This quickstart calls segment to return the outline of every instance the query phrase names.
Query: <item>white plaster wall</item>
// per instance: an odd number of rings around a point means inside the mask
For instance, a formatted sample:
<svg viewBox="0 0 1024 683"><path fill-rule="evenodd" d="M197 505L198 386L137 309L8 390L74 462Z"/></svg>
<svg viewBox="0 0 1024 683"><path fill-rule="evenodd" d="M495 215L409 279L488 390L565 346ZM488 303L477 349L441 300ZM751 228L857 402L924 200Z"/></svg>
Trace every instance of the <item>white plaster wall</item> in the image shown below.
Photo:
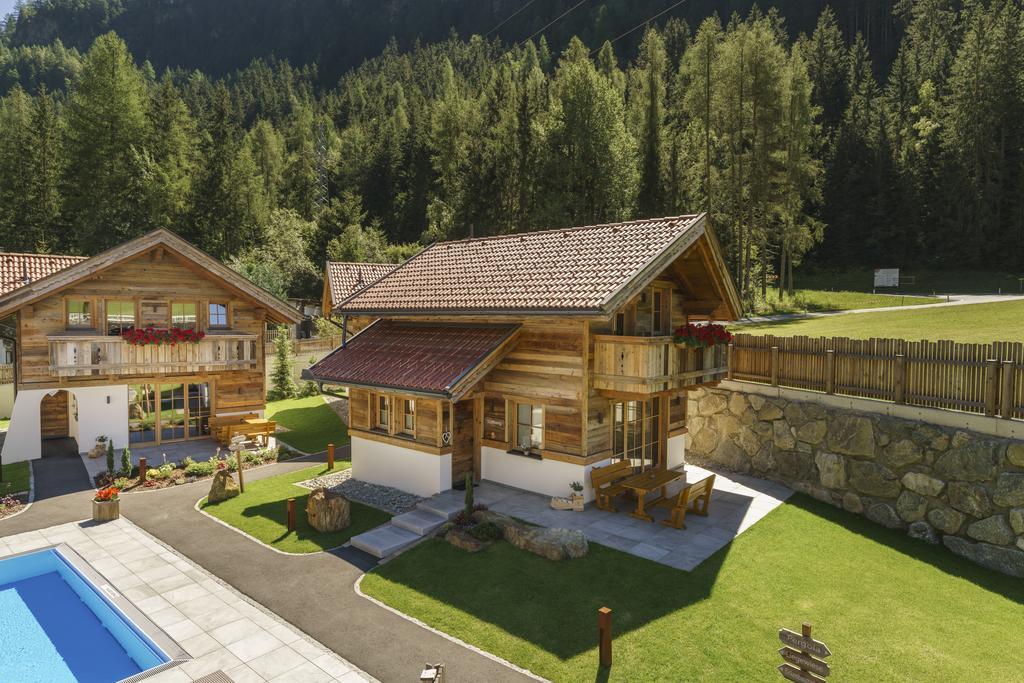
<svg viewBox="0 0 1024 683"><path fill-rule="evenodd" d="M17 393L11 415L11 423L3 444L2 459L5 464L37 459L41 457L41 433L40 404L43 396L56 391L38 390L22 390Z"/></svg>
<svg viewBox="0 0 1024 683"><path fill-rule="evenodd" d="M579 465L548 459L538 459L511 454L496 448L484 446L481 449L481 475L483 479L550 496L567 496L571 493L570 484L575 481L583 483L584 487L583 495L586 502L593 501L594 495L590 480L590 469L608 464L608 459L592 465Z"/></svg>
<svg viewBox="0 0 1024 683"><path fill-rule="evenodd" d="M352 436L351 444L352 477L359 480L393 487L419 496L428 497L451 488L451 454L436 455L394 445Z"/></svg>
<svg viewBox="0 0 1024 683"><path fill-rule="evenodd" d="M77 443L80 452L88 452L95 444L96 437L103 435L111 438L115 449L122 449L128 445L129 434L128 427L128 385L110 385L95 387L83 387L70 390L77 397L78 415Z"/></svg>
<svg viewBox="0 0 1024 683"><path fill-rule="evenodd" d="M667 455L666 464L668 469L672 469L683 465L685 461L685 446L686 434L680 434L669 438L667 444Z"/></svg>
<svg viewBox="0 0 1024 683"><path fill-rule="evenodd" d="M13 382L0 385L0 418L9 418L12 414L15 395Z"/></svg>

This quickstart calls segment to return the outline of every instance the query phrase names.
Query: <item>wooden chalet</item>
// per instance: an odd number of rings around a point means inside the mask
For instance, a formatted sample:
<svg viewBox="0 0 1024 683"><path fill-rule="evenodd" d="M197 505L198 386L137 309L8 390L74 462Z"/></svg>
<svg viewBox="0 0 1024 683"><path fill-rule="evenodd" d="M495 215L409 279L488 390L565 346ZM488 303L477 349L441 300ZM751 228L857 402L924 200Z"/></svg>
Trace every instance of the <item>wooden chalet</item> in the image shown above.
<svg viewBox="0 0 1024 683"><path fill-rule="evenodd" d="M43 455L42 439L74 438L80 452L91 450L99 436L109 437L116 448L207 437L211 417L258 413L265 408L264 332L268 323L296 323L302 318L298 311L169 231L157 230L90 258L41 255L0 254L0 328L13 331L15 401L1 459L6 463L34 459ZM129 343L122 335L123 331L146 328L204 334L197 342L158 345Z"/></svg>
<svg viewBox="0 0 1024 683"><path fill-rule="evenodd" d="M447 489L467 475L551 495L568 495L572 481L584 483L586 499L593 499L588 470L615 460L628 460L637 468L672 468L683 461L687 389L716 380L726 371L724 353L683 349L673 343L672 330L690 321L736 319L741 308L711 228L703 214L437 243L340 302L334 309L349 322L374 321L306 372L311 379L348 386L353 477L426 496Z"/></svg>

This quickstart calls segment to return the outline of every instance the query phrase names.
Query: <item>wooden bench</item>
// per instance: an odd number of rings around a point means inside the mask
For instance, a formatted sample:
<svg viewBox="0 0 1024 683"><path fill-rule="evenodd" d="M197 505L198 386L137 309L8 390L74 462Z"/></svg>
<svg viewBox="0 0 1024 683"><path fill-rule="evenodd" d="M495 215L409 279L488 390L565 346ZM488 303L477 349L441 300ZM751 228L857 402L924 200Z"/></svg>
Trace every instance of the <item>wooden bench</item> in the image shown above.
<svg viewBox="0 0 1024 683"><path fill-rule="evenodd" d="M234 424L226 426L227 432L227 443L231 442L232 437L240 434L250 438L262 435L264 444L269 444L269 439L276 430L276 422L269 420L264 420L256 418L251 421L246 421L239 424Z"/></svg>
<svg viewBox="0 0 1024 683"><path fill-rule="evenodd" d="M210 432L219 444L226 445L230 442L230 435L228 429L230 426L243 424L247 420L260 418L258 413L245 413L240 414L221 416L210 416L209 423Z"/></svg>
<svg viewBox="0 0 1024 683"><path fill-rule="evenodd" d="M619 482L635 473L631 464L628 460L622 460L600 468L591 469L591 481L595 494L597 508L614 512L617 511L613 504L612 499L626 491L625 487L621 486Z"/></svg>
<svg viewBox="0 0 1024 683"><path fill-rule="evenodd" d="M662 524L678 529L686 528L685 519L688 510L703 517L708 515L708 509L716 475L712 474L705 478L691 484L685 485L676 495L658 498L650 503L650 507L659 507L668 509L670 514L668 519L662 520Z"/></svg>

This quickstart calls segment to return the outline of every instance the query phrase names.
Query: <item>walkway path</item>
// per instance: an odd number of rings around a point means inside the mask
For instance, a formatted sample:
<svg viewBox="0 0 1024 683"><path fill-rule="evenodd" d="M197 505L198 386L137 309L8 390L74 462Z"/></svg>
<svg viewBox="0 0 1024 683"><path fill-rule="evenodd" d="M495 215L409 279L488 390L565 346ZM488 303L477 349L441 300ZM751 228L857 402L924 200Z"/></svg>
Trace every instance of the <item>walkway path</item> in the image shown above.
<svg viewBox="0 0 1024 683"><path fill-rule="evenodd" d="M122 514L134 523L368 673L384 681L415 680L426 662L446 662L449 681L509 681L530 679L494 661L416 625L356 595L352 587L364 571L342 553L319 553L303 556L286 556L252 541L196 511L193 506L205 493L209 482L198 482L157 491L126 494L122 499ZM25 513L0 522L0 537L88 518L92 491L79 460L81 491L50 498L37 495L47 487L52 467L45 473L36 472L37 500ZM281 463L246 473L249 481L294 471L322 460L322 456ZM347 446L337 454L347 458Z"/></svg>
<svg viewBox="0 0 1024 683"><path fill-rule="evenodd" d="M1024 300L1024 295L947 295L947 300L935 303L906 306L897 306L830 311L784 314L761 316L752 316L736 321L735 325L756 324L792 320L835 316L839 315L917 310L926 308L930 308L1017 301Z"/></svg>

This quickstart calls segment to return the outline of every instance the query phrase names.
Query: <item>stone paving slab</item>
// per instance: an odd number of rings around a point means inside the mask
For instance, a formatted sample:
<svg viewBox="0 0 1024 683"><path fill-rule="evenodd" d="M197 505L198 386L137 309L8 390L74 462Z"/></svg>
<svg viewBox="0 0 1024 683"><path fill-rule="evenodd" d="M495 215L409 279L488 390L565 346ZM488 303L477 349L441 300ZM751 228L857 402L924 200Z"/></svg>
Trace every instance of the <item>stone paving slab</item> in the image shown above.
<svg viewBox="0 0 1024 683"><path fill-rule="evenodd" d="M621 498L617 500L618 514L600 510L590 502L582 512L554 510L550 508L550 498L486 481L476 487L476 500L486 500L489 508L541 526L582 530L589 540L637 556L690 572L709 557L759 521L791 495L792 491L783 485L749 476L687 465L688 478L695 480L711 474L717 474L708 517L687 514L686 529L677 530L659 523L668 516L668 510L658 509L649 511L656 521L652 523L629 516L635 503ZM420 505L433 503L433 498Z"/></svg>
<svg viewBox="0 0 1024 683"><path fill-rule="evenodd" d="M89 522L70 523L0 538L0 557L66 542L194 658L190 661L146 679L154 683L190 683L221 670L235 683L301 681L311 683L370 681L376 680L185 558L124 519L100 524Z"/></svg>

